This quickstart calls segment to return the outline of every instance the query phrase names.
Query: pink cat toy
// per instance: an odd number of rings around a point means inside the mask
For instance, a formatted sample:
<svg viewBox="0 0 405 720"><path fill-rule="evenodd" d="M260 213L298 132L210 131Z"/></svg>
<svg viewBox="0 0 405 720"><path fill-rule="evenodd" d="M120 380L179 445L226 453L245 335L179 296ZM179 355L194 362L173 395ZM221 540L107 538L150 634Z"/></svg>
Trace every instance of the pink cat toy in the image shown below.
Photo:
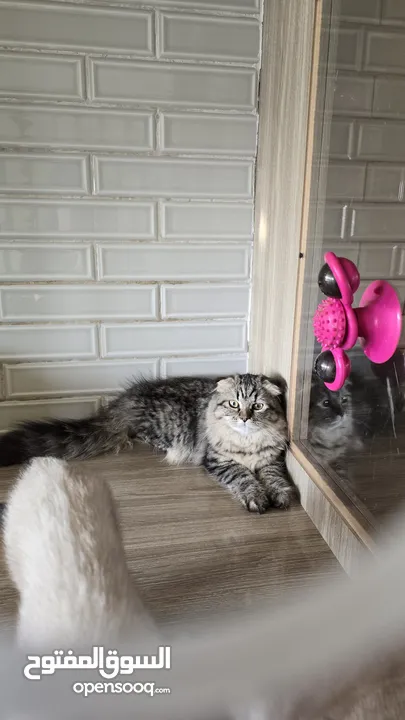
<svg viewBox="0 0 405 720"><path fill-rule="evenodd" d="M353 262L345 258L338 258L333 252L327 252L324 257L325 263L318 274L318 284L323 294L327 296L319 305L313 320L313 325L315 337L322 347L322 351L315 361L315 371L329 390L336 391L342 388L350 373L350 361L345 351L351 349L359 338L365 355L374 363L381 364L389 360L395 352L400 338L402 323L401 305L395 290L388 282L381 280L373 281L366 289L357 308L352 309L353 295L359 288L360 278L358 271Z"/></svg>

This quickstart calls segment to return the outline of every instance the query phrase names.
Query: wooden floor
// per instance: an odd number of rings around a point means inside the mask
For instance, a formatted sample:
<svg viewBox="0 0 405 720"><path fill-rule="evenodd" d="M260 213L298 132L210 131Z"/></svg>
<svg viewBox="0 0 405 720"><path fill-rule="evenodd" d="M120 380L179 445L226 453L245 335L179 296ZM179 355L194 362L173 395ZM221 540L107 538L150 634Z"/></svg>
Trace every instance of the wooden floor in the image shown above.
<svg viewBox="0 0 405 720"><path fill-rule="evenodd" d="M316 583L327 574L342 574L340 567L301 506L297 504L288 511L273 511L261 516L249 514L201 470L188 467L174 468L166 465L161 457L140 445L134 452L106 457L80 464L109 482L117 502L129 565L147 606L157 621L167 623L204 616L212 610L226 611L252 607L258 600L279 598L289 590ZM384 671L382 677L358 683L324 714L311 720L401 720L405 715L404 672L402 667ZM0 558L0 622L9 624L15 616L17 598L9 580L2 555ZM0 469L0 502L6 500L8 490L17 474L18 468Z"/></svg>
<svg viewBox="0 0 405 720"><path fill-rule="evenodd" d="M289 589L308 585L327 573L341 573L340 567L304 511L298 504L288 511L273 511L261 517L248 513L200 469L187 467L170 467L158 456L142 445L133 451L116 456L107 456L80 464L109 482L117 502L129 565L149 609L157 621L168 622L206 615L210 610L225 611L247 608L259 600L279 597ZM15 615L16 599L1 555L0 560L0 619L7 622ZM0 469L0 501L6 500L8 490L17 474L18 468Z"/></svg>

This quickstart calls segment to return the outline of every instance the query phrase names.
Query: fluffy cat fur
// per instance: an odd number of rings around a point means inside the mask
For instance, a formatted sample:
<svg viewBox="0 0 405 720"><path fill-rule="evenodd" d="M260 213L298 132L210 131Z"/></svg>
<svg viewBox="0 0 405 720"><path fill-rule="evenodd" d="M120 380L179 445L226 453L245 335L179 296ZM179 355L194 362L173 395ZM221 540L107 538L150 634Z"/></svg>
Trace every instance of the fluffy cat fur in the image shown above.
<svg viewBox="0 0 405 720"><path fill-rule="evenodd" d="M269 378L262 375L246 374L217 380L210 378L178 378L159 380L142 380L134 383L124 392L96 415L82 420L59 420L27 422L0 438L0 466L24 462L36 456L49 456L66 459L88 458L106 452L117 451L136 440L144 442L165 453L169 463L180 463L186 461L203 466L250 511L261 513L271 507L288 508L295 490L285 468L285 453L287 442L287 426L285 410L286 383L280 378Z"/></svg>
<svg viewBox="0 0 405 720"><path fill-rule="evenodd" d="M341 391L333 392L329 391L314 372L312 377L309 416L308 423L308 439L320 463L329 466L337 472L344 474L346 470L345 465L348 454L352 451L361 450L363 446L354 416L353 397L353 381L350 377Z"/></svg>
<svg viewBox="0 0 405 720"><path fill-rule="evenodd" d="M36 459L22 472L10 494L4 524L4 537L6 560L11 577L19 592L18 640L21 646L59 646L103 642L109 639L125 638L128 632L145 631L152 628L152 623L132 585L127 567L113 500L109 488L101 478L84 475L67 466L65 462L51 458Z"/></svg>
<svg viewBox="0 0 405 720"><path fill-rule="evenodd" d="M363 376L353 371L342 389L336 392L330 392L314 372L312 378L308 426L308 439L320 463L328 466L344 477L348 477L348 461L352 461L360 450L365 452L367 447L372 448L373 439L383 436L392 435L392 421L386 387L381 381L375 378ZM392 387L394 422L400 422L403 405L403 392L401 386Z"/></svg>

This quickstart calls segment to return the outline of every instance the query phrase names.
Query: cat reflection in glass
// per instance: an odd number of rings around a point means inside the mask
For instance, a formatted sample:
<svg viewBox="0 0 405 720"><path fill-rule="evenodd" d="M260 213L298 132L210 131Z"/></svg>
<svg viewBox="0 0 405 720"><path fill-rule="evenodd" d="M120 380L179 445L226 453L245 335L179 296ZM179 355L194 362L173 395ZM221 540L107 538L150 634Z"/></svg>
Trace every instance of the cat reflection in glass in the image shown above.
<svg viewBox="0 0 405 720"><path fill-rule="evenodd" d="M320 464L328 466L340 475L347 476L347 456L352 452L363 450L362 434L361 427L363 423L359 426L359 418L355 417L355 411L353 399L353 379L349 378L342 389L336 392L329 391L314 372L312 377L308 429L308 439Z"/></svg>
<svg viewBox="0 0 405 720"><path fill-rule="evenodd" d="M366 375L365 368L363 373L353 371L342 389L336 392L329 391L314 371L312 376L308 428L308 439L320 464L328 466L341 476L348 477L348 461L353 459L357 452L369 453L375 451L375 443L380 444L382 438L397 437L397 433L404 437L404 384L401 378L395 384L391 383L391 393L387 394L387 377L378 378Z"/></svg>

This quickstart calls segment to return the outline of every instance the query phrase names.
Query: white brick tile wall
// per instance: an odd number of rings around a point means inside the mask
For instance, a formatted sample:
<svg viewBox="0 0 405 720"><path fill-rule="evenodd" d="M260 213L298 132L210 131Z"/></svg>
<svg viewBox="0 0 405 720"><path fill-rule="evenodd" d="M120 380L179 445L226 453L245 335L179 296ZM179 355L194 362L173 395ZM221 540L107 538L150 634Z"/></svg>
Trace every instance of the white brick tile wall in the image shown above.
<svg viewBox="0 0 405 720"><path fill-rule="evenodd" d="M141 104L156 104L160 106L170 105L200 108L231 108L243 110L253 110L256 102L256 73L254 69L239 67L212 67L194 64L144 63L113 60L96 59L91 61L92 80L91 95L94 100L99 100Z"/></svg>
<svg viewBox="0 0 405 720"><path fill-rule="evenodd" d="M7 281L60 280L88 280L94 278L93 250L91 245L78 244L14 243L0 243L0 280Z"/></svg>
<svg viewBox="0 0 405 720"><path fill-rule="evenodd" d="M84 66L82 57L42 55L31 53L1 53L0 55L0 96L41 98L73 100L78 100L83 97L84 87Z"/></svg>
<svg viewBox="0 0 405 720"><path fill-rule="evenodd" d="M336 57L337 66L341 69L361 69L361 65L363 38L363 34L361 30L355 27L341 27L338 31L337 58Z"/></svg>
<svg viewBox="0 0 405 720"><path fill-rule="evenodd" d="M50 320L124 318L144 319L156 317L157 293L157 286L139 285L126 286L112 285L64 285L4 286L0 290L1 312L1 317L6 320Z"/></svg>
<svg viewBox="0 0 405 720"><path fill-rule="evenodd" d="M177 7L183 7L194 8L204 10L216 10L242 12L258 13L260 8L259 0L159 0L159 6L162 5ZM140 0L126 0L127 4L133 3L136 5Z"/></svg>
<svg viewBox="0 0 405 720"><path fill-rule="evenodd" d="M353 153L354 122L352 120L344 118L334 118L331 125L330 140L330 156L333 158L341 158L350 159Z"/></svg>
<svg viewBox="0 0 405 720"><path fill-rule="evenodd" d="M52 239L58 237L77 239L89 237L143 239L153 239L156 233L155 203L148 201L142 203L128 202L117 202L86 200L46 200L32 199L16 200L0 198L0 237L26 237L41 238L48 237Z"/></svg>
<svg viewBox="0 0 405 720"><path fill-rule="evenodd" d="M388 202L397 201L403 201L404 197L405 179L405 167L400 165L382 164L372 164L368 165L365 192L365 199L369 201L384 201Z"/></svg>
<svg viewBox="0 0 405 720"><path fill-rule="evenodd" d="M247 370L247 339L253 231L253 189L257 126L257 96L260 44L260 0L161 0L144 7L136 0L103 2L52 0L0 0L0 384L3 400L0 404L0 432L18 420L43 416L80 417L95 409L104 395L116 393L129 377L183 374L226 374ZM339 135L335 134L336 158L351 152L354 137L343 116ZM342 216L342 203L336 204L335 214ZM364 89L357 104L367 102Z"/></svg>
<svg viewBox="0 0 405 720"><path fill-rule="evenodd" d="M141 244L137 246L119 245L100 245L97 250L99 261L100 277L106 280L130 279L137 280L219 280L223 278L243 280L249 278L250 272L250 245L234 244L209 246L198 244L191 245L158 243L152 244ZM216 294L216 286L211 286L211 294Z"/></svg>
<svg viewBox="0 0 405 720"><path fill-rule="evenodd" d="M128 324L106 324L101 327L101 348L102 356L108 358L132 356L151 356L206 354L224 353L228 352L241 353L246 352L246 321L230 321L228 322L197 322L193 323L171 322Z"/></svg>
<svg viewBox="0 0 405 720"><path fill-rule="evenodd" d="M334 98L334 114L343 113L351 115L370 113L372 108L373 96L374 80L372 76L366 76L348 75L339 73L335 83Z"/></svg>
<svg viewBox="0 0 405 720"><path fill-rule="evenodd" d="M404 34L396 32L384 32L375 30L367 32L366 43L365 68L370 71L400 73L405 73L405 55L404 51L405 43L405 38Z"/></svg>
<svg viewBox="0 0 405 720"><path fill-rule="evenodd" d="M366 171L366 165L363 163L354 164L331 162L328 169L327 186L326 191L328 199L362 199L364 195L364 187Z"/></svg>
<svg viewBox="0 0 405 720"><path fill-rule="evenodd" d="M0 360L28 360L89 358L93 359L97 357L96 327L92 325L63 325L55 326L51 325L35 326L26 325L10 327L0 326Z"/></svg>
<svg viewBox="0 0 405 720"><path fill-rule="evenodd" d="M223 161L149 157L144 159L112 156L99 156L95 158L96 190L98 195L139 196L149 195L176 197L214 197L251 198L253 190L253 163L246 161Z"/></svg>
<svg viewBox="0 0 405 720"><path fill-rule="evenodd" d="M378 23L380 19L381 5L381 0L342 0L340 14L345 20L362 21L369 23L373 22ZM397 0L392 0L395 4Z"/></svg>
<svg viewBox="0 0 405 720"><path fill-rule="evenodd" d="M397 0L382 0L382 23L397 24L401 25L405 24L405 8L402 3Z"/></svg>
<svg viewBox="0 0 405 720"><path fill-rule="evenodd" d="M0 105L0 143L5 146L16 145L23 147L50 147L72 149L126 150L131 151L154 150L154 116L152 112L119 111L103 109L53 106L39 106L15 104Z"/></svg>
<svg viewBox="0 0 405 720"><path fill-rule="evenodd" d="M162 149L168 152L188 152L195 153L204 152L213 154L242 155L254 156L256 149L256 129L257 121L255 116L218 115L183 113L163 113L161 117L162 125Z"/></svg>
<svg viewBox="0 0 405 720"><path fill-rule="evenodd" d="M0 192L16 192L56 194L85 194L89 193L88 160L85 156L57 155L42 155L36 154L26 155L1 153L0 158Z"/></svg>
<svg viewBox="0 0 405 720"><path fill-rule="evenodd" d="M247 373L247 355L229 355L221 357L198 357L161 359L162 369L161 373L163 377L183 376L208 375L219 377L229 374Z"/></svg>
<svg viewBox="0 0 405 720"><path fill-rule="evenodd" d="M405 275L405 245L398 245L398 258L396 268L396 274L400 277L404 277Z"/></svg>
<svg viewBox="0 0 405 720"><path fill-rule="evenodd" d="M387 78L380 77L375 79L375 88L373 104L373 112L375 115L395 117L405 117L405 79Z"/></svg>
<svg viewBox="0 0 405 720"><path fill-rule="evenodd" d="M323 236L325 240L338 240L345 237L345 234L347 222L347 207L340 205L335 206L331 204L327 204L325 210L324 219Z"/></svg>
<svg viewBox="0 0 405 720"><path fill-rule="evenodd" d="M153 51L153 18L151 12L135 11L128 11L120 8L110 9L101 6L95 7L67 6L54 3L43 3L17 2L0 4L0 44L29 47L41 47L59 49L75 49L94 50L102 52L131 52L142 55L151 55Z"/></svg>
<svg viewBox="0 0 405 720"><path fill-rule="evenodd" d="M382 203L374 205L362 204L356 205L350 212L349 226L351 229L350 235L357 240L405 240L405 206L391 205L386 205Z"/></svg>
<svg viewBox="0 0 405 720"><path fill-rule="evenodd" d="M5 431L11 426L23 421L57 417L61 419L82 418L92 413L98 409L100 403L97 398L69 398L63 399L59 398L56 400L19 402L15 401L0 403L0 431Z"/></svg>
<svg viewBox="0 0 405 720"><path fill-rule="evenodd" d="M371 160L377 160L394 161L405 160L405 124L393 121L383 121L373 120L367 121L363 120L359 126L358 135L357 156L362 159Z"/></svg>
<svg viewBox="0 0 405 720"><path fill-rule="evenodd" d="M178 58L214 60L235 60L241 62L257 62L260 44L260 25L257 20L212 16L214 17L167 13L160 13L161 58Z"/></svg>
<svg viewBox="0 0 405 720"><path fill-rule="evenodd" d="M196 285L186 284L182 285L168 285L161 288L161 298L162 318L169 319L204 317L234 317L246 316L248 311L250 289L249 285L217 285L213 286L200 284Z"/></svg>
<svg viewBox="0 0 405 720"><path fill-rule="evenodd" d="M178 203L164 202L162 208L162 237L169 239L222 239L253 239L253 207L249 204L233 204L217 203L213 204L203 203Z"/></svg>
<svg viewBox="0 0 405 720"><path fill-rule="evenodd" d="M373 244L361 243L359 256L358 267L362 280L380 278L392 278L398 275L399 266L401 254L398 246L390 246L386 244Z"/></svg>
<svg viewBox="0 0 405 720"><path fill-rule="evenodd" d="M157 377L158 363L157 359L139 359L122 362L116 361L111 362L97 361L58 363L35 363L8 365L4 365L5 375L6 396L10 398L27 397L50 397L69 395L112 393L123 389L128 378L134 378L138 376L148 377Z"/></svg>

